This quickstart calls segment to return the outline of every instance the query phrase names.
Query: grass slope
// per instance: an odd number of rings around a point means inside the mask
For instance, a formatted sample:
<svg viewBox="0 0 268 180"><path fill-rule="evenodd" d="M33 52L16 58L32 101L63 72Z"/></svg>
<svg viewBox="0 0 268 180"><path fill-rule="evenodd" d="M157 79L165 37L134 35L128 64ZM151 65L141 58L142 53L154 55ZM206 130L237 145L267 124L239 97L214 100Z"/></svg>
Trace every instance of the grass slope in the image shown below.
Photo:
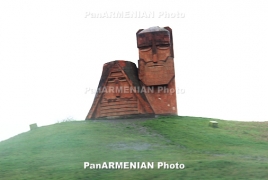
<svg viewBox="0 0 268 180"><path fill-rule="evenodd" d="M161 179L165 180L170 179L257 179L268 179L268 122L240 122L217 120L219 123L219 128L212 128L207 125L210 119L206 118L188 117L161 117L157 119L144 121L134 120L65 122L39 128L19 135L4 141L0 142L0 179L11 180L16 179L35 180L42 179L46 180L53 179L57 180L66 179L72 179L76 180L83 179L94 179L98 180L105 179ZM102 170L84 169L83 162L97 163L108 162L154 162L181 163L185 164L185 169L181 170L171 169L155 169L130 170L106 169Z"/></svg>

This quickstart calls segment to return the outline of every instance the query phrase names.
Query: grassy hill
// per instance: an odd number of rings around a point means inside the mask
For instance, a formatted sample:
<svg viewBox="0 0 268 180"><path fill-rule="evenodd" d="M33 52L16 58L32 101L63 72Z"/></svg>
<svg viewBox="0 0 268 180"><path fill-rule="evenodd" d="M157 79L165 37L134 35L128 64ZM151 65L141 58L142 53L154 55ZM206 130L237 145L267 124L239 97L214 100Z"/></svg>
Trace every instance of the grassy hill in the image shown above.
<svg viewBox="0 0 268 180"><path fill-rule="evenodd" d="M162 180L185 179L268 179L268 122L241 122L217 120L219 123L219 128L213 128L208 126L210 119L206 118L188 117L161 117L153 120L115 120L66 122L42 127L16 136L5 141L0 142L0 179L9 180L17 179L22 180L35 180L42 179L46 180L53 179L58 180L72 179L76 180L127 179L143 179L147 180L154 179ZM111 162L149 162L184 163L185 169L157 169L156 164L154 169L84 169L84 162L96 163Z"/></svg>

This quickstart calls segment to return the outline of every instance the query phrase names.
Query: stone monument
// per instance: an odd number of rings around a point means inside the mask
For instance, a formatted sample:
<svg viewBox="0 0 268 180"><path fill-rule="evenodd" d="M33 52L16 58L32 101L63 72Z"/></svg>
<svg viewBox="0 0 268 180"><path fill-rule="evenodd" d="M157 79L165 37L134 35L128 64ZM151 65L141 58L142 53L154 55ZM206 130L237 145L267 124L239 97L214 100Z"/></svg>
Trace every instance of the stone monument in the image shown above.
<svg viewBox="0 0 268 180"><path fill-rule="evenodd" d="M139 117L159 115L177 115L176 92L175 79L174 60L173 45L172 32L171 28L167 27L162 28L157 26L146 29L141 29L136 33L137 45L139 53L138 68L136 67L135 63L121 60L113 61L104 64L102 74L94 100L92 105L86 117L86 120L92 119L113 118L120 118Z"/></svg>
<svg viewBox="0 0 268 180"><path fill-rule="evenodd" d="M154 88L153 93L147 93L146 96L150 104L153 109L155 114L177 114L176 96L175 77L174 62L173 43L172 32L171 28L167 27L162 28L158 27L153 27L146 29L141 29L136 33L137 39L137 44L139 51L139 58L138 62L139 74L139 79L143 86L150 86Z"/></svg>

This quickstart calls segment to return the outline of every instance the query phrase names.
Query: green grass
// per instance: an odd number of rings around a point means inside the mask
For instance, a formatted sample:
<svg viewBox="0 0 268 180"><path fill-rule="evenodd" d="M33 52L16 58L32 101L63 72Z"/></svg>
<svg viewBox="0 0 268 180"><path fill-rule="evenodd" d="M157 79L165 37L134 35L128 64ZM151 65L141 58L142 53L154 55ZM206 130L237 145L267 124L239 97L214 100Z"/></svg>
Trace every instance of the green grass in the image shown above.
<svg viewBox="0 0 268 180"><path fill-rule="evenodd" d="M206 118L190 117L174 117L161 117L157 119L142 121L137 120L99 121L64 122L39 128L16 136L5 141L0 142L0 179L9 180L17 179L34 180L42 179L46 180L53 179L57 180L70 179L78 180L91 179L95 180L108 179L134 179L160 179L164 180L189 179L268 179L268 122L242 122L218 120L219 124L219 128L213 128L208 126L210 119ZM185 169L181 170L163 169L157 169L156 164L154 169L147 170L143 169L122 170L114 169L103 170L83 169L83 162L97 163L108 162L154 162L181 163L185 164Z"/></svg>

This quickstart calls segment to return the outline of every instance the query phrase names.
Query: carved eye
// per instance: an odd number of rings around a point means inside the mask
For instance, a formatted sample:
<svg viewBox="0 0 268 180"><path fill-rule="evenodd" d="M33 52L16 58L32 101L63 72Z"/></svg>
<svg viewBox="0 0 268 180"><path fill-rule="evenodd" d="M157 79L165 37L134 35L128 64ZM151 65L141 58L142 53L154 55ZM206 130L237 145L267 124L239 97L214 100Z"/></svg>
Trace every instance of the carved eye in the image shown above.
<svg viewBox="0 0 268 180"><path fill-rule="evenodd" d="M124 77L119 77L118 80L121 81L125 81L127 79Z"/></svg>
<svg viewBox="0 0 268 180"><path fill-rule="evenodd" d="M110 78L109 77L108 82L114 82L115 78Z"/></svg>
<svg viewBox="0 0 268 180"><path fill-rule="evenodd" d="M171 46L168 44L160 44L162 45L157 45L157 48L163 50L167 49Z"/></svg>
<svg viewBox="0 0 268 180"><path fill-rule="evenodd" d="M138 48L142 51L147 51L151 50L151 46L145 46Z"/></svg>

